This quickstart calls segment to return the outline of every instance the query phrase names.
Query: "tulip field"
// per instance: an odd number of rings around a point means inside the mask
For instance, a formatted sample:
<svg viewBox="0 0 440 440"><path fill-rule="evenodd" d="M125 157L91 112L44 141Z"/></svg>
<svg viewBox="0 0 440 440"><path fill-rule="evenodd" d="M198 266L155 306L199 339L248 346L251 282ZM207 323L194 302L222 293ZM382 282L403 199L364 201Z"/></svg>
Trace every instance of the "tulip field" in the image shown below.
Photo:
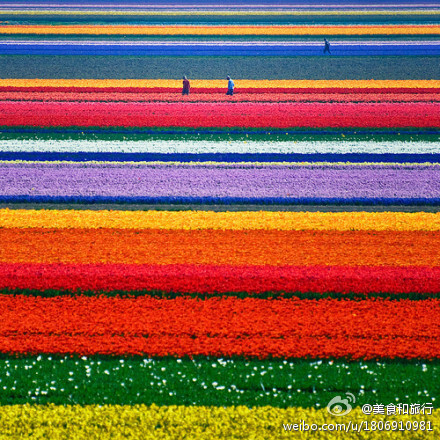
<svg viewBox="0 0 440 440"><path fill-rule="evenodd" d="M220 5L213 1L15 0L0 3L0 439L324 439L437 439L440 435L440 32L440 3L416 1L320 2L313 0L272 1L228 0ZM190 79L190 94L182 95L182 76ZM226 95L229 74L235 84L234 95ZM324 37L330 42L330 53L324 51Z"/></svg>

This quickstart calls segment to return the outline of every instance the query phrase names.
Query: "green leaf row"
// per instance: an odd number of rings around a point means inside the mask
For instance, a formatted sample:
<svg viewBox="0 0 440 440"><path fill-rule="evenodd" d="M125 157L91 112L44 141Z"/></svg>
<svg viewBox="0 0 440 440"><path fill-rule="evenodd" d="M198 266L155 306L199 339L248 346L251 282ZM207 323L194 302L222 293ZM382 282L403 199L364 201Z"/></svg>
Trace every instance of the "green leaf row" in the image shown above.
<svg viewBox="0 0 440 440"><path fill-rule="evenodd" d="M4 355L0 357L0 404L51 403L60 404L111 404L212 405L222 406L233 405L289 407L293 406L323 408L336 396L350 392L356 397L356 407L365 404L430 403L438 407L440 402L435 398L440 392L440 362L414 361L372 361L350 362L339 360L250 360L238 358L226 359L199 357L191 359L93 356L89 357L49 356L15 357Z"/></svg>
<svg viewBox="0 0 440 440"><path fill-rule="evenodd" d="M132 24L143 25L161 25L165 26L182 25L253 25L257 24L266 25L336 25L345 24L353 25L357 24L398 25L407 24L412 25L419 24L435 24L440 22L440 16L432 14L403 14L395 15L391 14L385 15L381 14L361 15L343 15L335 13L331 15L308 14L304 15L292 15L288 14L282 15L205 15L194 12L186 14L165 16L161 15L128 15L121 12L117 15L106 15L96 14L78 15L73 12L55 15L49 14L29 14L25 13L12 15L0 12L0 20L13 24L19 24L28 25L32 24L45 25L86 25Z"/></svg>
<svg viewBox="0 0 440 440"><path fill-rule="evenodd" d="M130 291L122 290L100 291L76 289L78 290L56 289L39 290L35 289L20 289L4 288L0 290L0 295L17 295L32 296L50 298L64 296L79 296L96 297L100 296L111 297L137 297L148 296L160 299L171 299L181 297L187 297L201 299L216 297L256 298L265 299L294 298L303 299L324 299L328 298L337 299L364 300L366 298L380 298L390 300L412 300L416 301L430 299L436 299L440 298L440 292L430 293L402 293L372 292L367 294L350 292L352 293L328 292L323 293L313 292L283 292L271 291L260 293L243 291L241 292L216 292L212 293L184 292L174 292L158 290L136 290Z"/></svg>
<svg viewBox="0 0 440 440"><path fill-rule="evenodd" d="M0 55L0 78L48 78L58 79L62 78L73 79L77 78L134 79L144 78L153 79L180 79L184 73L191 79L216 79L223 78L224 73L228 72L236 79L277 79L342 80L346 79L407 80L440 79L440 73L438 67L438 57L429 55L423 56L363 56L286 56L282 57L272 56L153 56L107 55L103 56L85 55Z"/></svg>
<svg viewBox="0 0 440 440"><path fill-rule="evenodd" d="M225 128L216 128L203 130L181 127L177 129L178 133L172 133L173 128L147 128L111 127L107 128L101 127L73 127L63 130L58 127L15 127L13 131L8 127L0 127L0 140L26 140L30 139L43 140L94 140L121 141L164 140L170 141L174 140L201 141L283 141L287 142L306 141L371 141L381 142L392 141L409 142L413 141L436 142L440 141L440 130L402 128L396 133L387 129L333 128L317 129L297 128L285 130L273 129L255 129L249 128L232 130Z"/></svg>

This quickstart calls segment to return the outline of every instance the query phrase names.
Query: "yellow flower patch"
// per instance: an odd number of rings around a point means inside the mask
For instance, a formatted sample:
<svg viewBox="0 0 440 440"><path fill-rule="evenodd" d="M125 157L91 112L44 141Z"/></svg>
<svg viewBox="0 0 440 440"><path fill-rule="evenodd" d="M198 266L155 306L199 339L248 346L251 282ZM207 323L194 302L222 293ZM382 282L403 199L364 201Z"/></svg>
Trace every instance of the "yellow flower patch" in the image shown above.
<svg viewBox="0 0 440 440"><path fill-rule="evenodd" d="M329 230L344 231L356 230L361 231L440 231L440 213L417 212L413 213L395 212L290 212L265 211L251 212L173 211L104 211L82 210L19 210L7 209L0 209L0 228L54 228L63 229L68 228L91 229L104 228L127 229L201 230L211 229L224 230L316 230L325 231Z"/></svg>

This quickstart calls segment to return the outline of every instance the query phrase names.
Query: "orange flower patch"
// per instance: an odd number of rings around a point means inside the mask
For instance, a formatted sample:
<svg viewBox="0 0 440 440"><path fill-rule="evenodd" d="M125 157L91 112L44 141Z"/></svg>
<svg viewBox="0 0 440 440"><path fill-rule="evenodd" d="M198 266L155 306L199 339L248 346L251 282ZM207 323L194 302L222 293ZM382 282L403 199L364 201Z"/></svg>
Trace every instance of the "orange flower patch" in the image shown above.
<svg viewBox="0 0 440 440"><path fill-rule="evenodd" d="M277 266L285 265L368 266L440 266L440 231L288 231L266 230L233 231L229 230L136 230L104 229L13 229L0 229L0 262L17 263L71 263L182 264L272 265Z"/></svg>
<svg viewBox="0 0 440 440"><path fill-rule="evenodd" d="M166 300L147 297L129 298L59 297L48 299L37 297L0 295L0 352L24 353L133 354L157 356L213 355L220 356L239 355L264 358L271 357L344 357L361 359L382 358L440 358L439 341L440 335L440 300L409 301L369 300L360 301L325 299L317 300L282 299L269 301L262 299L212 298L204 300L181 298Z"/></svg>

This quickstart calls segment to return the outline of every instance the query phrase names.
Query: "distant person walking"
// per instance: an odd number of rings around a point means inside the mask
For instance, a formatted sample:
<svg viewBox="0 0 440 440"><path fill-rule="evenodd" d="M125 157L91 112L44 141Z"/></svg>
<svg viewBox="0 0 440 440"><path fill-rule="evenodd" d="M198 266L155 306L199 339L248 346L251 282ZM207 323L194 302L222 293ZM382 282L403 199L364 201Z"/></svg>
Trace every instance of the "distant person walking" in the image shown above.
<svg viewBox="0 0 440 440"><path fill-rule="evenodd" d="M328 53L331 54L330 49L330 44L324 37L324 42L325 46L324 49L324 53L325 55L328 51Z"/></svg>
<svg viewBox="0 0 440 440"><path fill-rule="evenodd" d="M183 86L182 95L189 95L190 91L190 83L186 76L183 76Z"/></svg>
<svg viewBox="0 0 440 440"><path fill-rule="evenodd" d="M232 96L234 92L234 88L235 86L233 80L229 77L231 76L227 76L228 84L228 90L226 94L226 95L230 95Z"/></svg>

